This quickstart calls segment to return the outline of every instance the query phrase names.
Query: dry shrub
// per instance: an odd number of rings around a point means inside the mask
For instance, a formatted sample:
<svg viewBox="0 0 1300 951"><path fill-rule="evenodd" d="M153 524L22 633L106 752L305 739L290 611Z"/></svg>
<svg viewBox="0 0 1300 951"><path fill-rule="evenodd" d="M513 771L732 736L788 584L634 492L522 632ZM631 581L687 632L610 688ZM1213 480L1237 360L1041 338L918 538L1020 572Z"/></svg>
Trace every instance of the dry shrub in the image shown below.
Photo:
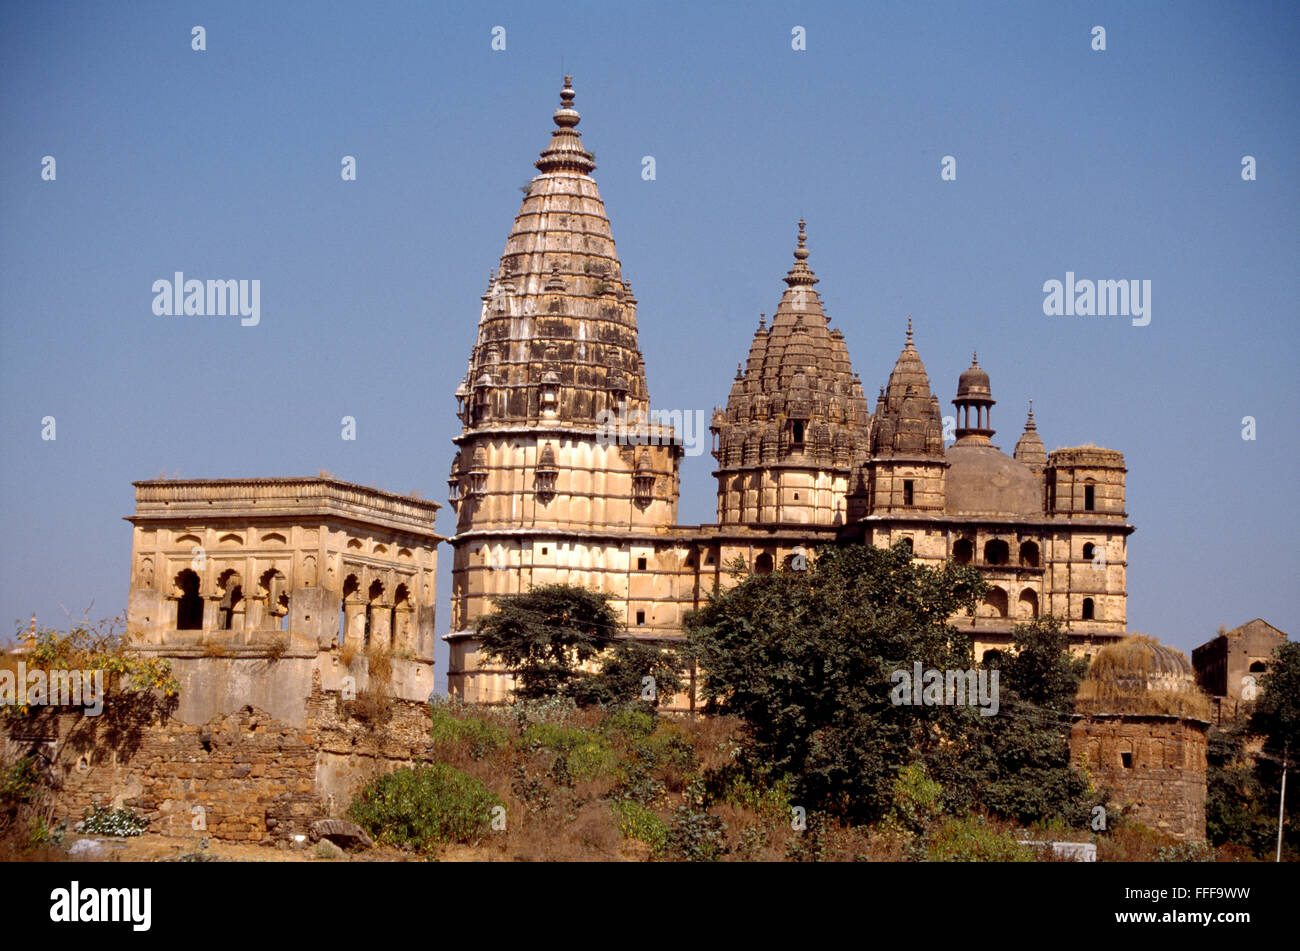
<svg viewBox="0 0 1300 951"><path fill-rule="evenodd" d="M1140 634L1133 634L1116 644L1108 646L1097 652L1077 693L1075 711L1084 715L1105 714L1167 715L1209 720L1210 705L1207 697L1192 682L1182 683L1180 675L1157 669L1154 662L1158 652L1169 651L1154 639Z"/></svg>
<svg viewBox="0 0 1300 951"><path fill-rule="evenodd" d="M231 652L225 641L215 640L206 637L202 642L203 654L204 657L222 658L231 656Z"/></svg>

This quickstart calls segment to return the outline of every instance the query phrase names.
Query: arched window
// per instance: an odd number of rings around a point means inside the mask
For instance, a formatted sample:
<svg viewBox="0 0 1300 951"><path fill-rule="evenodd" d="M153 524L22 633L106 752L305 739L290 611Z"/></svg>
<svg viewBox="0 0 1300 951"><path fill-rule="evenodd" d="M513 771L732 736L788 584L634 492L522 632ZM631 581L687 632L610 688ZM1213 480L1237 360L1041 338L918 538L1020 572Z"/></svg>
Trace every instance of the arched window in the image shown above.
<svg viewBox="0 0 1300 951"><path fill-rule="evenodd" d="M914 553L914 543L912 537L908 536L904 536L898 540L897 544L899 544L910 555Z"/></svg>
<svg viewBox="0 0 1300 951"><path fill-rule="evenodd" d="M339 643L343 645L349 634L349 625L354 624L353 618L359 616L359 599L357 595L359 588L359 580L355 574L349 574L344 580L340 605L339 628Z"/></svg>
<svg viewBox="0 0 1300 951"><path fill-rule="evenodd" d="M237 571L229 569L222 573L218 581L218 586L223 592L218 611L218 627L222 630L232 630L242 626L243 604L242 579ZM237 619L241 624L236 625Z"/></svg>
<svg viewBox="0 0 1300 951"><path fill-rule="evenodd" d="M967 538L960 538L955 541L953 545L953 560L960 564L970 564L973 559L974 553L974 545L973 541Z"/></svg>
<svg viewBox="0 0 1300 951"><path fill-rule="evenodd" d="M754 563L754 570L756 574L767 574L772 572L774 563L773 556L765 552L757 556Z"/></svg>
<svg viewBox="0 0 1300 951"><path fill-rule="evenodd" d="M1084 560L1091 561L1095 558L1096 552L1096 548L1095 543L1084 543L1082 554Z"/></svg>
<svg viewBox="0 0 1300 951"><path fill-rule="evenodd" d="M801 446L804 442L804 423L801 421L794 421L792 428L792 443L797 446Z"/></svg>
<svg viewBox="0 0 1300 951"><path fill-rule="evenodd" d="M1007 593L999 587L995 586L990 588L985 597L983 603L984 610L981 612L985 617L1006 618L1008 614L1008 600Z"/></svg>
<svg viewBox="0 0 1300 951"><path fill-rule="evenodd" d="M376 629L375 620L375 613L378 609L375 604L383 595L383 584L377 579L372 582L368 590L368 601L366 607L363 643L368 650L370 645L372 634Z"/></svg>
<svg viewBox="0 0 1300 951"><path fill-rule="evenodd" d="M203 600L199 593L200 579L193 570L185 569L178 574L175 583L181 592L177 608L177 630L202 630L204 609Z"/></svg>
<svg viewBox="0 0 1300 951"><path fill-rule="evenodd" d="M1040 552L1037 543L1030 541L1025 541L1020 545L1019 552L1020 565L1028 567L1038 567L1040 562Z"/></svg>
<svg viewBox="0 0 1300 951"><path fill-rule="evenodd" d="M406 584L399 584L395 590L390 629L390 635L393 645L399 649L410 647L409 641L412 610L409 594L409 590Z"/></svg>
<svg viewBox="0 0 1300 951"><path fill-rule="evenodd" d="M1018 613L1021 618L1030 619L1038 617L1039 603L1037 592L1033 589L1027 588L1021 591L1018 601Z"/></svg>
<svg viewBox="0 0 1300 951"><path fill-rule="evenodd" d="M1090 481L1085 485L1084 494L1084 510L1091 511L1095 509L1095 485Z"/></svg>
<svg viewBox="0 0 1300 951"><path fill-rule="evenodd" d="M989 565L1006 565L1009 560L1009 546L1006 541L999 539L994 539L987 542L984 549L984 562Z"/></svg>
<svg viewBox="0 0 1300 951"><path fill-rule="evenodd" d="M1082 604L1082 619L1087 620L1091 620L1095 618L1095 607L1093 598L1084 598Z"/></svg>

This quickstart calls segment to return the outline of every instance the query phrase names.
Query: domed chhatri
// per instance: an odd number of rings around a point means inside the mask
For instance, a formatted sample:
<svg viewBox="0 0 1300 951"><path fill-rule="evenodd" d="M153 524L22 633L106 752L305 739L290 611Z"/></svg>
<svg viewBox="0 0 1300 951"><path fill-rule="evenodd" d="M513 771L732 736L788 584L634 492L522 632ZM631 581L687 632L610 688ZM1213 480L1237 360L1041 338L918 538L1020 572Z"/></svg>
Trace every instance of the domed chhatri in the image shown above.
<svg viewBox="0 0 1300 951"><path fill-rule="evenodd" d="M1147 636L1135 634L1100 648L1092 658L1087 674L1079 689L1076 712L1094 714L1174 715L1208 720L1209 701L1197 686L1193 668L1186 655Z"/></svg>

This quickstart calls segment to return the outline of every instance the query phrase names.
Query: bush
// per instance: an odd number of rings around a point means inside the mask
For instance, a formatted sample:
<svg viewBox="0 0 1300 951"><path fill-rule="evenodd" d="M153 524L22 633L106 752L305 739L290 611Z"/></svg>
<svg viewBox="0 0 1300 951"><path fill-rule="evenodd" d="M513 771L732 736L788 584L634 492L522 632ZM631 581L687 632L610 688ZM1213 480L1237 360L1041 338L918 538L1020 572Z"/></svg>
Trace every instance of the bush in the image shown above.
<svg viewBox="0 0 1300 951"><path fill-rule="evenodd" d="M41 783L41 777L32 756L24 756L6 767L0 768L0 809L9 810L16 808L19 803L28 802L36 795Z"/></svg>
<svg viewBox="0 0 1300 951"><path fill-rule="evenodd" d="M563 726L549 723L534 723L525 730L521 738L521 745L526 749L546 749L556 753L565 761L564 769L567 775L577 781L587 781L612 771L617 761L617 756L606 737L580 728Z"/></svg>
<svg viewBox="0 0 1300 951"><path fill-rule="evenodd" d="M620 833L625 837L637 840L649 845L653 854L661 854L667 845L669 831L668 826L664 819L651 809L634 801L616 801L611 804L611 809L615 815Z"/></svg>
<svg viewBox="0 0 1300 951"><path fill-rule="evenodd" d="M472 759L478 760L507 748L510 744L509 730L481 716L466 716L462 719L453 715L445 704L431 704L431 737L435 749L463 745Z"/></svg>
<svg viewBox="0 0 1300 951"><path fill-rule="evenodd" d="M444 843L452 842L473 843L490 828L493 808L502 802L479 781L445 764L435 763L425 767L400 769L378 778L360 791L349 807L349 816L369 832L377 842L425 853Z"/></svg>
<svg viewBox="0 0 1300 951"><path fill-rule="evenodd" d="M952 820L939 827L929 842L929 858L933 861L960 862L1028 862L1033 860L1034 854L1031 848L1019 844L1011 835L997 831L986 824L980 816L971 818Z"/></svg>
<svg viewBox="0 0 1300 951"><path fill-rule="evenodd" d="M726 844L726 824L719 816L713 815L694 805L679 806L668 833L665 851L688 861L717 861L729 850Z"/></svg>
<svg viewBox="0 0 1300 951"><path fill-rule="evenodd" d="M141 835L148 827L148 820L131 809L127 808L111 809L107 807L95 806L87 809L82 825L82 832L89 834L128 837Z"/></svg>
<svg viewBox="0 0 1300 951"><path fill-rule="evenodd" d="M916 834L923 833L942 811L943 785L929 778L924 765L918 763L902 768L895 779L893 789L893 801L886 819L886 827Z"/></svg>

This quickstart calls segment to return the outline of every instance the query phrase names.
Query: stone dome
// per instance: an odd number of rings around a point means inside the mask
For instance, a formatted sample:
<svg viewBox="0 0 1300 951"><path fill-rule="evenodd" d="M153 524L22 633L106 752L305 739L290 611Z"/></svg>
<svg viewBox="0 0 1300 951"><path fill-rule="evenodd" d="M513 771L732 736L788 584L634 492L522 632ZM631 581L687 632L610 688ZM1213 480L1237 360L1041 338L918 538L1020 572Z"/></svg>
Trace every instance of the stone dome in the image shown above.
<svg viewBox="0 0 1300 951"><path fill-rule="evenodd" d="M991 399L991 386L989 374L977 364L977 355L973 360L971 367L960 374L957 392L957 400L970 399Z"/></svg>
<svg viewBox="0 0 1300 951"><path fill-rule="evenodd" d="M949 465L946 478L946 511L950 514L974 515L981 514L1024 516L1040 516L1043 512L1043 489L1038 478L1030 468L991 446L954 444L944 453Z"/></svg>
<svg viewBox="0 0 1300 951"><path fill-rule="evenodd" d="M1199 717L1206 715L1209 706L1196 685L1193 667L1184 653L1143 635L1132 635L1120 641L1101 648L1092 658L1087 675L1080 687L1076 707L1080 712L1179 715Z"/></svg>

